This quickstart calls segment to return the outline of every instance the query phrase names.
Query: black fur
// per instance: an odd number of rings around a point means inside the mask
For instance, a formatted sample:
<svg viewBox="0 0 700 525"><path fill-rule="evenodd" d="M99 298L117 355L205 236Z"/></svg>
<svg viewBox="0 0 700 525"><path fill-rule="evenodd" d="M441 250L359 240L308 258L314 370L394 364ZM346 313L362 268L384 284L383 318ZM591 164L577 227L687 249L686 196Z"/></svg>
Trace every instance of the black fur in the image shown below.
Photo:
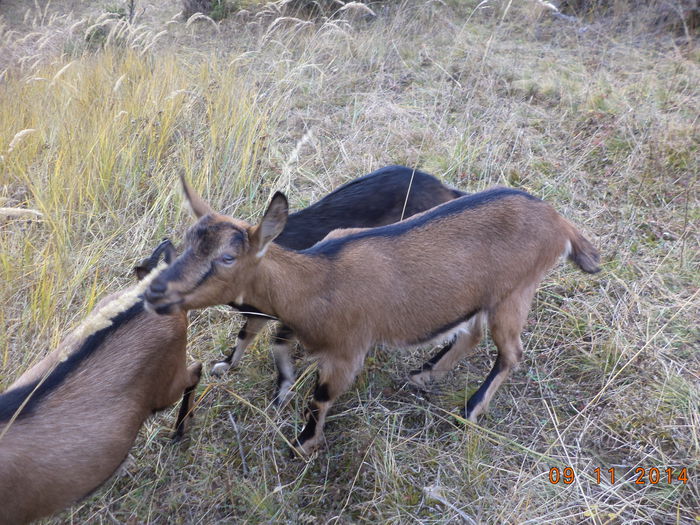
<svg viewBox="0 0 700 525"><path fill-rule="evenodd" d="M156 268L156 267L162 254L166 263L169 264L176 256L175 248L169 239L166 238L158 245L150 256L140 262L140 264L135 267L136 274L139 280L143 279L149 273Z"/></svg>
<svg viewBox="0 0 700 525"><path fill-rule="evenodd" d="M275 394L275 398L276 400L279 396L280 388L283 382L289 379L286 375L282 373L282 371L278 369L277 382L277 386Z"/></svg>
<svg viewBox="0 0 700 525"><path fill-rule="evenodd" d="M398 221L403 217L408 217L440 204L446 200L445 192L451 192L450 197L457 197L465 194L460 191L447 188L438 179L426 173L401 166L388 166L353 180L335 190L314 204L289 216L284 231L273 241L287 249L302 250L310 247L325 237L330 231L341 228L358 227L377 227Z"/></svg>
<svg viewBox="0 0 700 525"><path fill-rule="evenodd" d="M313 395L314 399L319 402L328 402L330 399L330 395L329 391L328 384L324 383L324 384L317 385Z"/></svg>
<svg viewBox="0 0 700 525"><path fill-rule="evenodd" d="M453 340L449 342L439 351L426 362L422 365L421 369L414 370L410 372L410 375L415 375L425 371L432 370L433 366L451 349L455 341Z"/></svg>
<svg viewBox="0 0 700 525"><path fill-rule="evenodd" d="M477 405L482 402L488 388L496 376L502 369L502 362L499 356L492 369L483 383L475 393L468 400L465 413L465 417L468 417Z"/></svg>
<svg viewBox="0 0 700 525"><path fill-rule="evenodd" d="M184 391L175 426L175 431L172 437L173 442L181 440L184 435L185 425L185 420L189 414L188 409L191 397L194 393L196 387L187 387Z"/></svg>
<svg viewBox="0 0 700 525"><path fill-rule="evenodd" d="M293 337L293 333L292 329L285 325L281 324L277 330L274 339L274 344L283 344L289 342Z"/></svg>
<svg viewBox="0 0 700 525"><path fill-rule="evenodd" d="M299 445L303 445L304 443L315 435L319 410L318 406L314 403L312 403L310 409L307 422L304 428L297 438L295 442Z"/></svg>
<svg viewBox="0 0 700 525"><path fill-rule="evenodd" d="M106 338L120 327L144 311L143 306L143 301L139 301L129 309L117 315L110 326L98 331L86 338L79 348L64 361L60 362L44 381L38 380L26 385L12 389L0 394L0 422L9 421L20 407L27 397L31 396L17 418L22 418L32 413L46 396L56 389L74 372L79 369L83 362L101 348Z"/></svg>
<svg viewBox="0 0 700 525"><path fill-rule="evenodd" d="M443 348L430 358L426 364L431 368L451 349L454 343L454 339L447 344Z"/></svg>
<svg viewBox="0 0 700 525"><path fill-rule="evenodd" d="M503 198L515 196L536 200L540 199L520 190L505 188L497 188L462 197L445 203L430 210L416 218L412 218L396 223L371 229L346 236L321 242L301 252L308 255L316 255L328 257L334 257L348 244L360 239L373 238L391 238L403 235L415 228L419 228L431 222L460 213L465 210L482 206Z"/></svg>

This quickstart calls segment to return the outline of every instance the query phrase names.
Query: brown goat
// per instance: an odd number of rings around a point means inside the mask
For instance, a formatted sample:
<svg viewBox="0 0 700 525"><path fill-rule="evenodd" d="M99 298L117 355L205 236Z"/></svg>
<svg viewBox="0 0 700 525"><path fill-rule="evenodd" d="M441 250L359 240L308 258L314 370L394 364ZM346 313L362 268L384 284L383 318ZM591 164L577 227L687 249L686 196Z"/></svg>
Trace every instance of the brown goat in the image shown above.
<svg viewBox="0 0 700 525"><path fill-rule="evenodd" d="M324 238L329 232L342 228L361 227L374 227L393 223L458 197L465 195L462 191L446 186L430 174L403 166L393 165L381 168L373 172L349 181L310 206L289 215L283 231L274 239L274 243L288 249L299 250L308 248ZM289 398L290 390L295 380L295 371L291 356L291 347L295 339L292 329L280 324L273 338L272 352L278 372L277 386L273 403L278 406L284 404ZM224 359L215 363L211 370L212 375L220 375L237 365L247 348L270 319L266 316L255 315L255 308L249 304L230 303L231 308L243 311L246 321L239 333L237 342Z"/></svg>
<svg viewBox="0 0 700 525"><path fill-rule="evenodd" d="M351 385L368 351L376 342L407 347L457 335L456 339L411 376L420 385L445 373L481 339L484 323L488 324L499 354L489 376L467 403L466 416L473 422L486 408L495 391L522 358L520 335L538 283L563 254L588 273L598 271L598 252L574 227L548 204L524 192L500 187L450 201L412 218L391 225L365 229L326 240L298 253L270 243L284 227L288 211L285 195L276 193L258 227L214 212L183 180L185 195L199 220L186 234L186 250L152 282L145 294L147 306L160 314L243 300L263 312L276 316L292 329L306 350L318 359L319 374L307 424L297 439L298 449L307 454L322 442L325 417L333 401Z"/></svg>
<svg viewBox="0 0 700 525"><path fill-rule="evenodd" d="M95 309L96 315L91 317L40 362L26 372L0 396L0 525L25 523L58 511L89 494L110 477L126 457L143 422L154 412L169 407L182 396L182 403L177 420L175 437L181 437L191 408L193 393L201 374L200 362L186 368L186 341L187 317L184 311L162 317L145 312L135 287L105 298ZM166 240L136 270L140 278L155 267L162 252L166 251L166 262L173 246ZM120 311L123 306L128 308L111 318L111 324L85 336L102 312Z"/></svg>

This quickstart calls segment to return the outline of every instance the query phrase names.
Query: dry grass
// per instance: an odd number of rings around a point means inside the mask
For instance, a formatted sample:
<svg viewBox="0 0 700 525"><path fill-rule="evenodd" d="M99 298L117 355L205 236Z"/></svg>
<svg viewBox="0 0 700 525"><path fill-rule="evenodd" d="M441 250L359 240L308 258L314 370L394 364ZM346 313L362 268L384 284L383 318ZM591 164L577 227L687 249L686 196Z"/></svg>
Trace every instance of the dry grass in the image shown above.
<svg viewBox="0 0 700 525"><path fill-rule="evenodd" d="M495 351L490 341L433 393L419 397L402 387L406 372L426 355L376 348L352 391L340 399L327 426L328 449L308 464L288 457L284 439L301 429L301 412L313 383L313 366L301 376L291 408L278 415L269 408L274 378L265 340L254 346L238 371L223 380L203 379L196 421L188 447L172 447L163 431L175 417L170 411L146 423L123 474L51 523L460 523L696 523L700 518L698 472L700 415L698 173L700 55L694 46L677 47L669 35L643 40L638 33L607 32L600 25L586 31L521 3L408 1L375 7L377 19L302 20L269 5L220 23L172 21L173 14L152 4L135 27L124 27L110 18L97 46L85 42L85 30L100 19L101 13L80 14L85 4L73 2L72 23L81 23L82 31L52 31L59 18L45 17L34 24L48 44L22 52L20 21L7 20L0 36L8 46L0 99L0 207L38 211L0 217L0 341L0 389L57 343L103 293L125 286L131 266L165 235L178 240L188 223L175 183L181 171L220 209L244 217L256 217L273 188L287 190L295 207L302 207L348 179L393 162L418 166L465 190L477 191L497 183L521 187L548 200L596 241L604 255L604 271L593 278L561 265L542 283L524 334L526 361L501 390L478 428L457 415L465 400L486 375ZM239 320L221 307L193 314L190 353L205 362L216 359L234 338ZM634 468L688 468L689 483L634 484ZM575 468L574 484L549 483L550 467ZM229 412L238 420L248 476L243 466ZM606 469L616 468L616 482L611 485ZM596 483L594 468L602 468L604 479ZM50 5L60 17L61 1Z"/></svg>

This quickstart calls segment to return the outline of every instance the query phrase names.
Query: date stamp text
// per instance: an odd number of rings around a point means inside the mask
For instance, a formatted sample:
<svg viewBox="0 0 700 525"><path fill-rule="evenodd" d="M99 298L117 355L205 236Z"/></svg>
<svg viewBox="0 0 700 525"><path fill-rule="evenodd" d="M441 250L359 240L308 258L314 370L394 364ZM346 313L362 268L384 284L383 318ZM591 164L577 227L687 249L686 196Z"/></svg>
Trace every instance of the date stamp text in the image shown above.
<svg viewBox="0 0 700 525"><path fill-rule="evenodd" d="M662 483L669 484L673 484L678 483L687 484L689 479L687 468L676 469L669 467L664 469L655 467L648 468L638 467L628 472L628 476L622 479L616 473L615 467L604 469L597 467L592 472L592 477L596 483L606 482L613 484L623 481L631 481L637 485L644 485L649 484L654 485ZM572 484L576 479L576 471L571 467L551 467L549 473L549 481L553 484L557 484L562 483L566 485Z"/></svg>

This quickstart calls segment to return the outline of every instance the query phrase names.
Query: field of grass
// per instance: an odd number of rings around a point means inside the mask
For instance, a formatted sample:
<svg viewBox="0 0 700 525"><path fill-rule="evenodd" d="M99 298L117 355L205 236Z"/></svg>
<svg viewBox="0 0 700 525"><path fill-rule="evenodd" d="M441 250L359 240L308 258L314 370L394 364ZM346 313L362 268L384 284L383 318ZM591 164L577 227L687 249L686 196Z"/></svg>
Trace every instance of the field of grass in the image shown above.
<svg viewBox="0 0 700 525"><path fill-rule="evenodd" d="M313 388L313 364L299 355L300 376L291 405L279 414L269 406L276 381L265 335L250 350L239 368L221 379L205 376L198 391L196 417L188 443L174 447L167 438L176 410L161 413L146 423L122 472L94 494L47 523L500 523L700 524L700 276L698 182L700 151L700 49L669 34L646 35L636 28L572 22L547 16L534 2L406 1L374 5L377 16L369 20L346 10L338 18L313 20L261 5L219 22L177 20L177 3L137 2L141 13L132 26L109 15L112 4L74 0L27 8L11 0L0 8L0 207L24 210L0 216L0 390L60 341L103 295L130 284L130 268L166 235L178 243L191 220L183 208L176 177L182 172L219 211L256 221L273 190L283 189L298 210L347 180L391 163L418 167L465 191L479 191L497 183L522 188L552 203L600 248L604 271L592 277L564 264L554 269L539 288L523 337L525 361L499 391L478 426L464 422L459 411L489 370L496 351L489 339L435 390L421 396L403 385L408 372L432 353L375 348L354 387L336 403L326 428L327 448L308 462L289 457L286 441L301 429L303 410ZM242 320L224 307L191 313L190 355L206 363L218 359L233 341ZM563 480L552 484L551 468L560 469ZM563 483L567 466L576 474L572 483ZM651 468L660 470L661 479L652 484ZM676 479L685 468L687 484Z"/></svg>

